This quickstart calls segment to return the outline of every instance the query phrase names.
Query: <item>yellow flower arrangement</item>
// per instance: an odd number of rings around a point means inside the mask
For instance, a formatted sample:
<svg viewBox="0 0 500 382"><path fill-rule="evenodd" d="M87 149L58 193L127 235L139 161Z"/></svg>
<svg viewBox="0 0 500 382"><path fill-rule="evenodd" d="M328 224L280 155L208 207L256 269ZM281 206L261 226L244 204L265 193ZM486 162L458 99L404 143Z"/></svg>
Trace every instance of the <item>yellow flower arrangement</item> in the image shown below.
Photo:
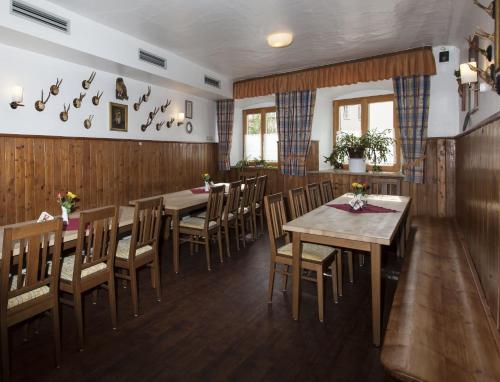
<svg viewBox="0 0 500 382"><path fill-rule="evenodd" d="M366 195L370 187L369 187L368 183L353 182L352 185L353 193L357 195L357 194Z"/></svg>

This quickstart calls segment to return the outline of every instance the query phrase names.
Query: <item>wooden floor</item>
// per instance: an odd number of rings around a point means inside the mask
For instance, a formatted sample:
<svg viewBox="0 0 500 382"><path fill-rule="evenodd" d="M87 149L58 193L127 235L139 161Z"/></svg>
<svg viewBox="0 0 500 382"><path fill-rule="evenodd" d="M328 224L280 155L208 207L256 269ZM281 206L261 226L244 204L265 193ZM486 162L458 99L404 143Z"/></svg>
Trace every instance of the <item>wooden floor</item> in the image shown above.
<svg viewBox="0 0 500 382"><path fill-rule="evenodd" d="M50 320L43 317L38 335L31 328L28 342L23 343L21 328L12 329L12 381L257 381L389 381L379 360L380 350L373 347L371 341L370 290L369 267L357 268L355 285L345 285L343 298L339 304L327 303L324 325L318 322L314 286L308 282L303 289L302 321L294 322L291 316L291 296L276 289L272 306L267 304L266 295L268 275L268 238L259 240L221 265L217 261L213 272L207 273L203 251L191 257L184 249L181 257L182 273L177 276L172 272L170 247L162 248L162 279L163 301L156 304L153 291L150 287L148 269L140 272L140 316L136 319L132 315L128 288L118 290L118 330L111 329L106 293L101 291L97 305L91 305L90 297L86 298L85 314L86 342L85 352L78 352L75 325L72 309L62 306L62 368L54 368L53 353L43 350L42 344L51 341ZM385 280L385 323L395 286L395 281ZM327 287L327 299L331 300L331 289Z"/></svg>

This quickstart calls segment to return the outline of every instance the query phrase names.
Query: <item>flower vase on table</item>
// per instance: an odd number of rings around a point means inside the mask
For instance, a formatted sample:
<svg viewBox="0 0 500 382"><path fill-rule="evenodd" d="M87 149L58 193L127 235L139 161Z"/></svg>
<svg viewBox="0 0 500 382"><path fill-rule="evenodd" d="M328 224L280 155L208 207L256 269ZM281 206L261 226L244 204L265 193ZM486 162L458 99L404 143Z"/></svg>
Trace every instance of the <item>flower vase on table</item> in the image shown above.
<svg viewBox="0 0 500 382"><path fill-rule="evenodd" d="M64 224L67 225L69 221L69 216L68 211L65 207L61 206L61 213L62 219Z"/></svg>
<svg viewBox="0 0 500 382"><path fill-rule="evenodd" d="M349 203L349 204L353 210L357 211L363 209L368 203L367 193L369 189L369 185L366 183L362 183L354 182L352 185L354 196L354 197Z"/></svg>
<svg viewBox="0 0 500 382"><path fill-rule="evenodd" d="M58 193L57 198L58 202L61 207L62 217L64 224L67 225L69 221L69 214L75 207L77 199L77 195L69 191L67 193L63 195L60 193Z"/></svg>
<svg viewBox="0 0 500 382"><path fill-rule="evenodd" d="M209 192L210 187L213 183L211 178L209 174L208 173L204 173L202 177L204 181L205 185L204 186L204 190L205 192Z"/></svg>

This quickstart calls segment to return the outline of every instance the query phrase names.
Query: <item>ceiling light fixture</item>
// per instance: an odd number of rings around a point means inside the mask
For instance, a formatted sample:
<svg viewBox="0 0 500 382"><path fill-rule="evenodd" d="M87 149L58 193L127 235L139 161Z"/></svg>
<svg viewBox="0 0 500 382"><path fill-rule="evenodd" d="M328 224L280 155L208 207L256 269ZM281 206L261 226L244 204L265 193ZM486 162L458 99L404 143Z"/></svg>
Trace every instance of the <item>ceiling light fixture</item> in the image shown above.
<svg viewBox="0 0 500 382"><path fill-rule="evenodd" d="M281 32L277 33L274 33L267 36L267 41L269 45L270 46L274 48L283 48L289 46L293 41L293 34L289 32Z"/></svg>

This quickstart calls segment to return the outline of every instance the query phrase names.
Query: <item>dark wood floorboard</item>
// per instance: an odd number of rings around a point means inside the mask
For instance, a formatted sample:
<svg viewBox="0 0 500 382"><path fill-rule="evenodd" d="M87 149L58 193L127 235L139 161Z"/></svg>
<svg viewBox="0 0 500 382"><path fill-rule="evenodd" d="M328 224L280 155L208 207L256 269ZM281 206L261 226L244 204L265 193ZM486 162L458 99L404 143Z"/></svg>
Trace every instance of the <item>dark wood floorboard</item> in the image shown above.
<svg viewBox="0 0 500 382"><path fill-rule="evenodd" d="M326 301L325 323L321 324L317 317L317 304L314 284L304 281L301 322L294 322L291 316L291 295L280 291L278 281L276 285L273 304L269 305L266 298L268 275L269 247L268 240L260 239L221 264L214 258L214 271L207 272L203 251L190 256L187 247L183 249L181 275L174 275L171 264L170 247L162 248L162 302L156 304L147 269L139 273L140 289L139 294L141 316L133 318L129 289L118 288L118 328L115 332L111 328L106 291L100 291L98 305L92 305L88 295L85 302L85 351L78 352L75 323L72 308L62 306L62 365L59 370L54 367L51 324L49 317L42 318L39 335L31 328L28 342L22 342L22 327L11 329L12 381L278 381L389 381L379 360L380 350L371 345L370 280L369 265L356 269L354 285L345 284L343 298L337 306L332 301L330 280L326 288ZM384 280L386 320L395 286L395 281Z"/></svg>

